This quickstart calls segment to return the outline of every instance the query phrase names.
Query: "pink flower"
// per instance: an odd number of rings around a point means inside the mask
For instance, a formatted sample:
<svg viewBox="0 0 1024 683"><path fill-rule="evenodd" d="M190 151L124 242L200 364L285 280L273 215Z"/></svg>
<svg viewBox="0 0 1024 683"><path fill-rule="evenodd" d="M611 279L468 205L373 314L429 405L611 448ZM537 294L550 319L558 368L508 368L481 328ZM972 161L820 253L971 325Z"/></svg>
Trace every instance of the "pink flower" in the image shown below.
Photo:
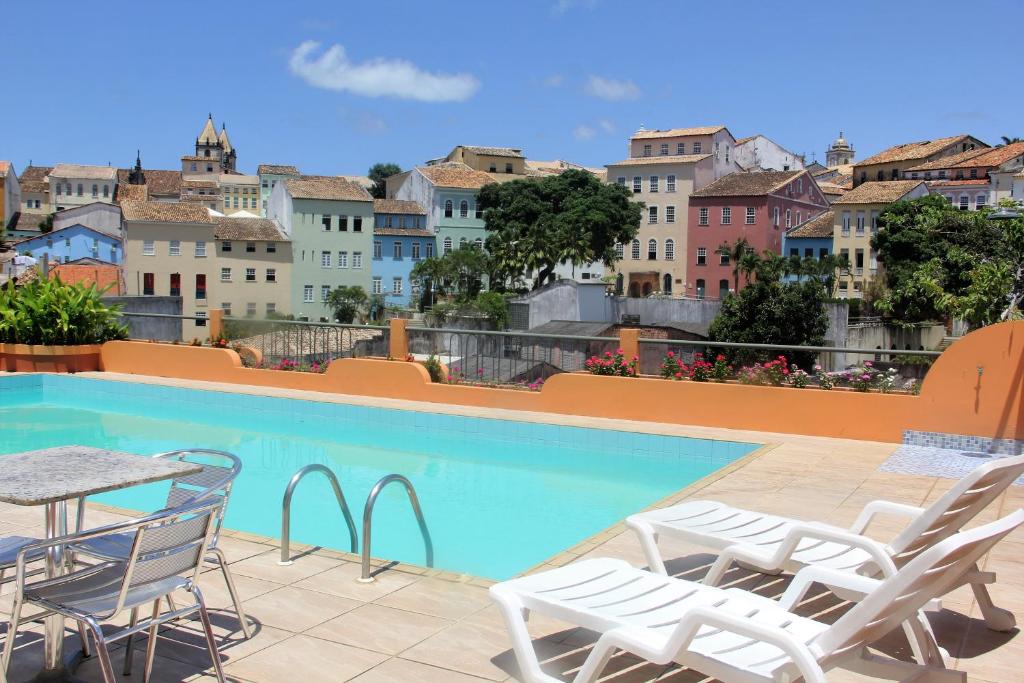
<svg viewBox="0 0 1024 683"><path fill-rule="evenodd" d="M667 353L667 357L670 358L674 358L674 352L672 351L668 351Z"/></svg>

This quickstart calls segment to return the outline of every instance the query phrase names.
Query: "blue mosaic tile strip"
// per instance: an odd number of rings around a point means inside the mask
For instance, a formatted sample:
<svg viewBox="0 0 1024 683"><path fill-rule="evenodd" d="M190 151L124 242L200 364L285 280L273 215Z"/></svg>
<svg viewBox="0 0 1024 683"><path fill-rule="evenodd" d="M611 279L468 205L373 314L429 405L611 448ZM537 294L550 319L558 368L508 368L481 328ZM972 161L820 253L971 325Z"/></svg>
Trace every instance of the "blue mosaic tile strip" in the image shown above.
<svg viewBox="0 0 1024 683"><path fill-rule="evenodd" d="M1006 439L994 439L985 437L934 432L908 431L904 433L903 441L905 445L931 447L948 450L1005 455L1019 455L1024 454L1024 440Z"/></svg>
<svg viewBox="0 0 1024 683"><path fill-rule="evenodd" d="M906 474L959 479L987 461L998 459L1007 455L958 449L942 448L933 446L911 445L904 444L879 467L880 471ZM1024 485L1024 476L1016 481L1014 485Z"/></svg>

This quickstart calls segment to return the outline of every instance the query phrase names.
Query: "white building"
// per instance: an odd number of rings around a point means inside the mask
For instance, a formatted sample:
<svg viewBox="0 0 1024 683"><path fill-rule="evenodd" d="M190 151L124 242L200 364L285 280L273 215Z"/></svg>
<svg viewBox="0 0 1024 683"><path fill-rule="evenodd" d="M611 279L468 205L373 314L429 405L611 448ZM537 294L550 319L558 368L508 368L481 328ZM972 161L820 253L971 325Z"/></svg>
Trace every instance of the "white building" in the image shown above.
<svg viewBox="0 0 1024 683"><path fill-rule="evenodd" d="M747 171L779 171L800 170L804 169L804 157L788 150L765 136L760 134L736 140L734 152L736 162Z"/></svg>
<svg viewBox="0 0 1024 683"><path fill-rule="evenodd" d="M111 167L71 164L58 164L49 172L50 199L53 210L59 211L98 202L113 203L117 179L117 170Z"/></svg>

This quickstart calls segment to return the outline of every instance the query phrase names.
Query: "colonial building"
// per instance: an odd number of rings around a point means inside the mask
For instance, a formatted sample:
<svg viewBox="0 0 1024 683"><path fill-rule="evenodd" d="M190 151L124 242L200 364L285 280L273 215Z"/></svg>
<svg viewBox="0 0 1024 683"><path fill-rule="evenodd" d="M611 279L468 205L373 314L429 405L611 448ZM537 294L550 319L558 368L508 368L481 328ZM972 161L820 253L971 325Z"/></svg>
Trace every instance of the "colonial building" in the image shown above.
<svg viewBox="0 0 1024 683"><path fill-rule="evenodd" d="M838 274L838 295L843 298L861 298L866 288L878 274L877 254L870 246L871 237L879 231L879 215L890 203L917 198L929 194L926 184L920 180L897 180L895 181L867 182L852 189L833 203L833 253L846 257L850 265L849 270L841 270Z"/></svg>
<svg viewBox="0 0 1024 683"><path fill-rule="evenodd" d="M24 170L19 179L22 194L21 198L22 204L21 209L22 213L30 213L47 215L53 211L50 200L50 187L48 176L53 167L28 165Z"/></svg>
<svg viewBox="0 0 1024 683"><path fill-rule="evenodd" d="M472 146L458 145L445 157L428 161L427 166L450 163L461 163L479 171L495 174L525 175L526 171L526 159L521 149L516 148Z"/></svg>
<svg viewBox="0 0 1024 683"><path fill-rule="evenodd" d="M374 199L374 235L371 271L372 278L371 293L383 295L387 304L405 307L415 304L420 294L419 283L412 280L410 273L416 263L435 254L435 237L426 227L427 210L415 202L402 200Z"/></svg>
<svg viewBox="0 0 1024 683"><path fill-rule="evenodd" d="M73 224L65 227L57 228L47 233L19 241L15 247L19 254L32 256L41 262L45 257L49 262L68 263L85 258L116 265L121 264L123 255L120 228L113 232L90 228L80 224Z"/></svg>
<svg viewBox="0 0 1024 683"><path fill-rule="evenodd" d="M780 255L785 231L826 210L829 204L807 171L765 171L731 174L691 194L689 204L689 249L685 257L688 263L686 293L697 298L724 298L736 285L733 272L735 266L727 253L719 253L723 246L727 249L739 240L746 240L750 248L759 253L767 251ZM741 289L744 284L742 280L738 284Z"/></svg>
<svg viewBox="0 0 1024 683"><path fill-rule="evenodd" d="M268 201L268 216L280 224L284 233L292 240L293 270L290 299L292 312L301 319L315 320L330 319L332 313L327 304L328 294L337 287L357 285L369 292L371 287L370 256L372 247L373 199L365 189L342 178L318 176L305 176L278 182Z"/></svg>
<svg viewBox="0 0 1024 683"><path fill-rule="evenodd" d="M782 171L799 170L805 167L803 155L795 154L763 135L759 134L739 139L735 141L734 155L738 164L747 171L767 171L771 170Z"/></svg>
<svg viewBox="0 0 1024 683"><path fill-rule="evenodd" d="M1004 164L1009 168L1019 168L1024 160L1024 141L994 148L979 148L940 158L904 171L904 179L924 179L931 192L944 195L950 203L962 210L979 210L991 205L997 200L990 197L991 185L999 185L999 170Z"/></svg>
<svg viewBox="0 0 1024 683"><path fill-rule="evenodd" d="M236 173L224 173L217 177L217 186L220 192L221 202L219 210L226 215L241 214L256 217L261 216L261 193L259 176Z"/></svg>
<svg viewBox="0 0 1024 683"><path fill-rule="evenodd" d="M826 167L846 166L854 163L855 157L855 150L845 138L843 131L840 131L839 136L829 147L826 152Z"/></svg>
<svg viewBox="0 0 1024 683"><path fill-rule="evenodd" d="M183 323L183 336L207 338L206 321L210 308L217 307L234 316L263 317L268 313L287 313L291 312L289 292L292 257L290 241L275 222L265 219L243 219L212 216L206 208L185 202L176 204L131 200L122 202L125 237L125 281L127 294L139 296L181 296L183 314L197 318Z"/></svg>
<svg viewBox="0 0 1024 683"><path fill-rule="evenodd" d="M299 178L301 175L297 167L288 165L259 164L257 171L260 187L260 196L259 215L266 216L270 196L279 181Z"/></svg>
<svg viewBox="0 0 1024 683"><path fill-rule="evenodd" d="M182 156L182 173L193 175L218 175L235 171L237 154L228 137L225 124L222 123L221 133L217 133L211 114L202 129L195 142L195 155Z"/></svg>
<svg viewBox="0 0 1024 683"><path fill-rule="evenodd" d="M17 174L12 164L7 161L0 161L0 228L6 227L15 213L21 210L21 192Z"/></svg>
<svg viewBox="0 0 1024 683"><path fill-rule="evenodd" d="M117 170L108 166L96 166L72 164L58 164L48 174L51 203L54 211L59 211L96 202L113 203L117 180Z"/></svg>
<svg viewBox="0 0 1024 683"><path fill-rule="evenodd" d="M788 230L784 234L782 251L784 256L791 257L822 259L832 253L833 245L834 211L830 209L808 219Z"/></svg>
<svg viewBox="0 0 1024 683"><path fill-rule="evenodd" d="M442 254L466 245L475 245L482 248L486 235L482 209L477 202L477 194L480 188L493 181L491 174L471 168L464 163L446 162L433 165L421 166L404 173L394 192L394 198L411 201L426 209L426 229L436 236L438 250Z"/></svg>
<svg viewBox="0 0 1024 683"><path fill-rule="evenodd" d="M987 144L972 136L966 134L936 139L902 144L891 147L868 158L855 163L853 169L853 183L855 187L863 182L898 180L904 178L904 172L931 161L981 148L988 148Z"/></svg>
<svg viewBox="0 0 1024 683"><path fill-rule="evenodd" d="M145 198L153 201L176 202L180 200L182 192L182 173L176 170L143 169L140 155L137 151L137 157L134 167L127 169L117 169L119 191L118 198L138 198L140 193L130 190L127 197L122 191L126 185L145 187Z"/></svg>

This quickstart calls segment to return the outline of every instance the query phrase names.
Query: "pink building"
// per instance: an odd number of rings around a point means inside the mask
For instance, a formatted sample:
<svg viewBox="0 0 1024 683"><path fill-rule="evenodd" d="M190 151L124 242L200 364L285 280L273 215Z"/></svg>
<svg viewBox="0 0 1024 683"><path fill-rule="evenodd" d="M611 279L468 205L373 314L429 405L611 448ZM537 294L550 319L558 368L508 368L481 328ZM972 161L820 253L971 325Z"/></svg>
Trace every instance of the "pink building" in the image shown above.
<svg viewBox="0 0 1024 683"><path fill-rule="evenodd" d="M829 204L812 177L806 170L794 171L772 171L730 174L691 194L688 211L687 266L686 294L698 298L723 298L734 286L733 265L728 257L717 252L722 245L731 245L740 239L746 239L752 249L759 253L765 250L781 255L783 236L786 230L826 210ZM745 282L741 276L739 283L741 289Z"/></svg>

